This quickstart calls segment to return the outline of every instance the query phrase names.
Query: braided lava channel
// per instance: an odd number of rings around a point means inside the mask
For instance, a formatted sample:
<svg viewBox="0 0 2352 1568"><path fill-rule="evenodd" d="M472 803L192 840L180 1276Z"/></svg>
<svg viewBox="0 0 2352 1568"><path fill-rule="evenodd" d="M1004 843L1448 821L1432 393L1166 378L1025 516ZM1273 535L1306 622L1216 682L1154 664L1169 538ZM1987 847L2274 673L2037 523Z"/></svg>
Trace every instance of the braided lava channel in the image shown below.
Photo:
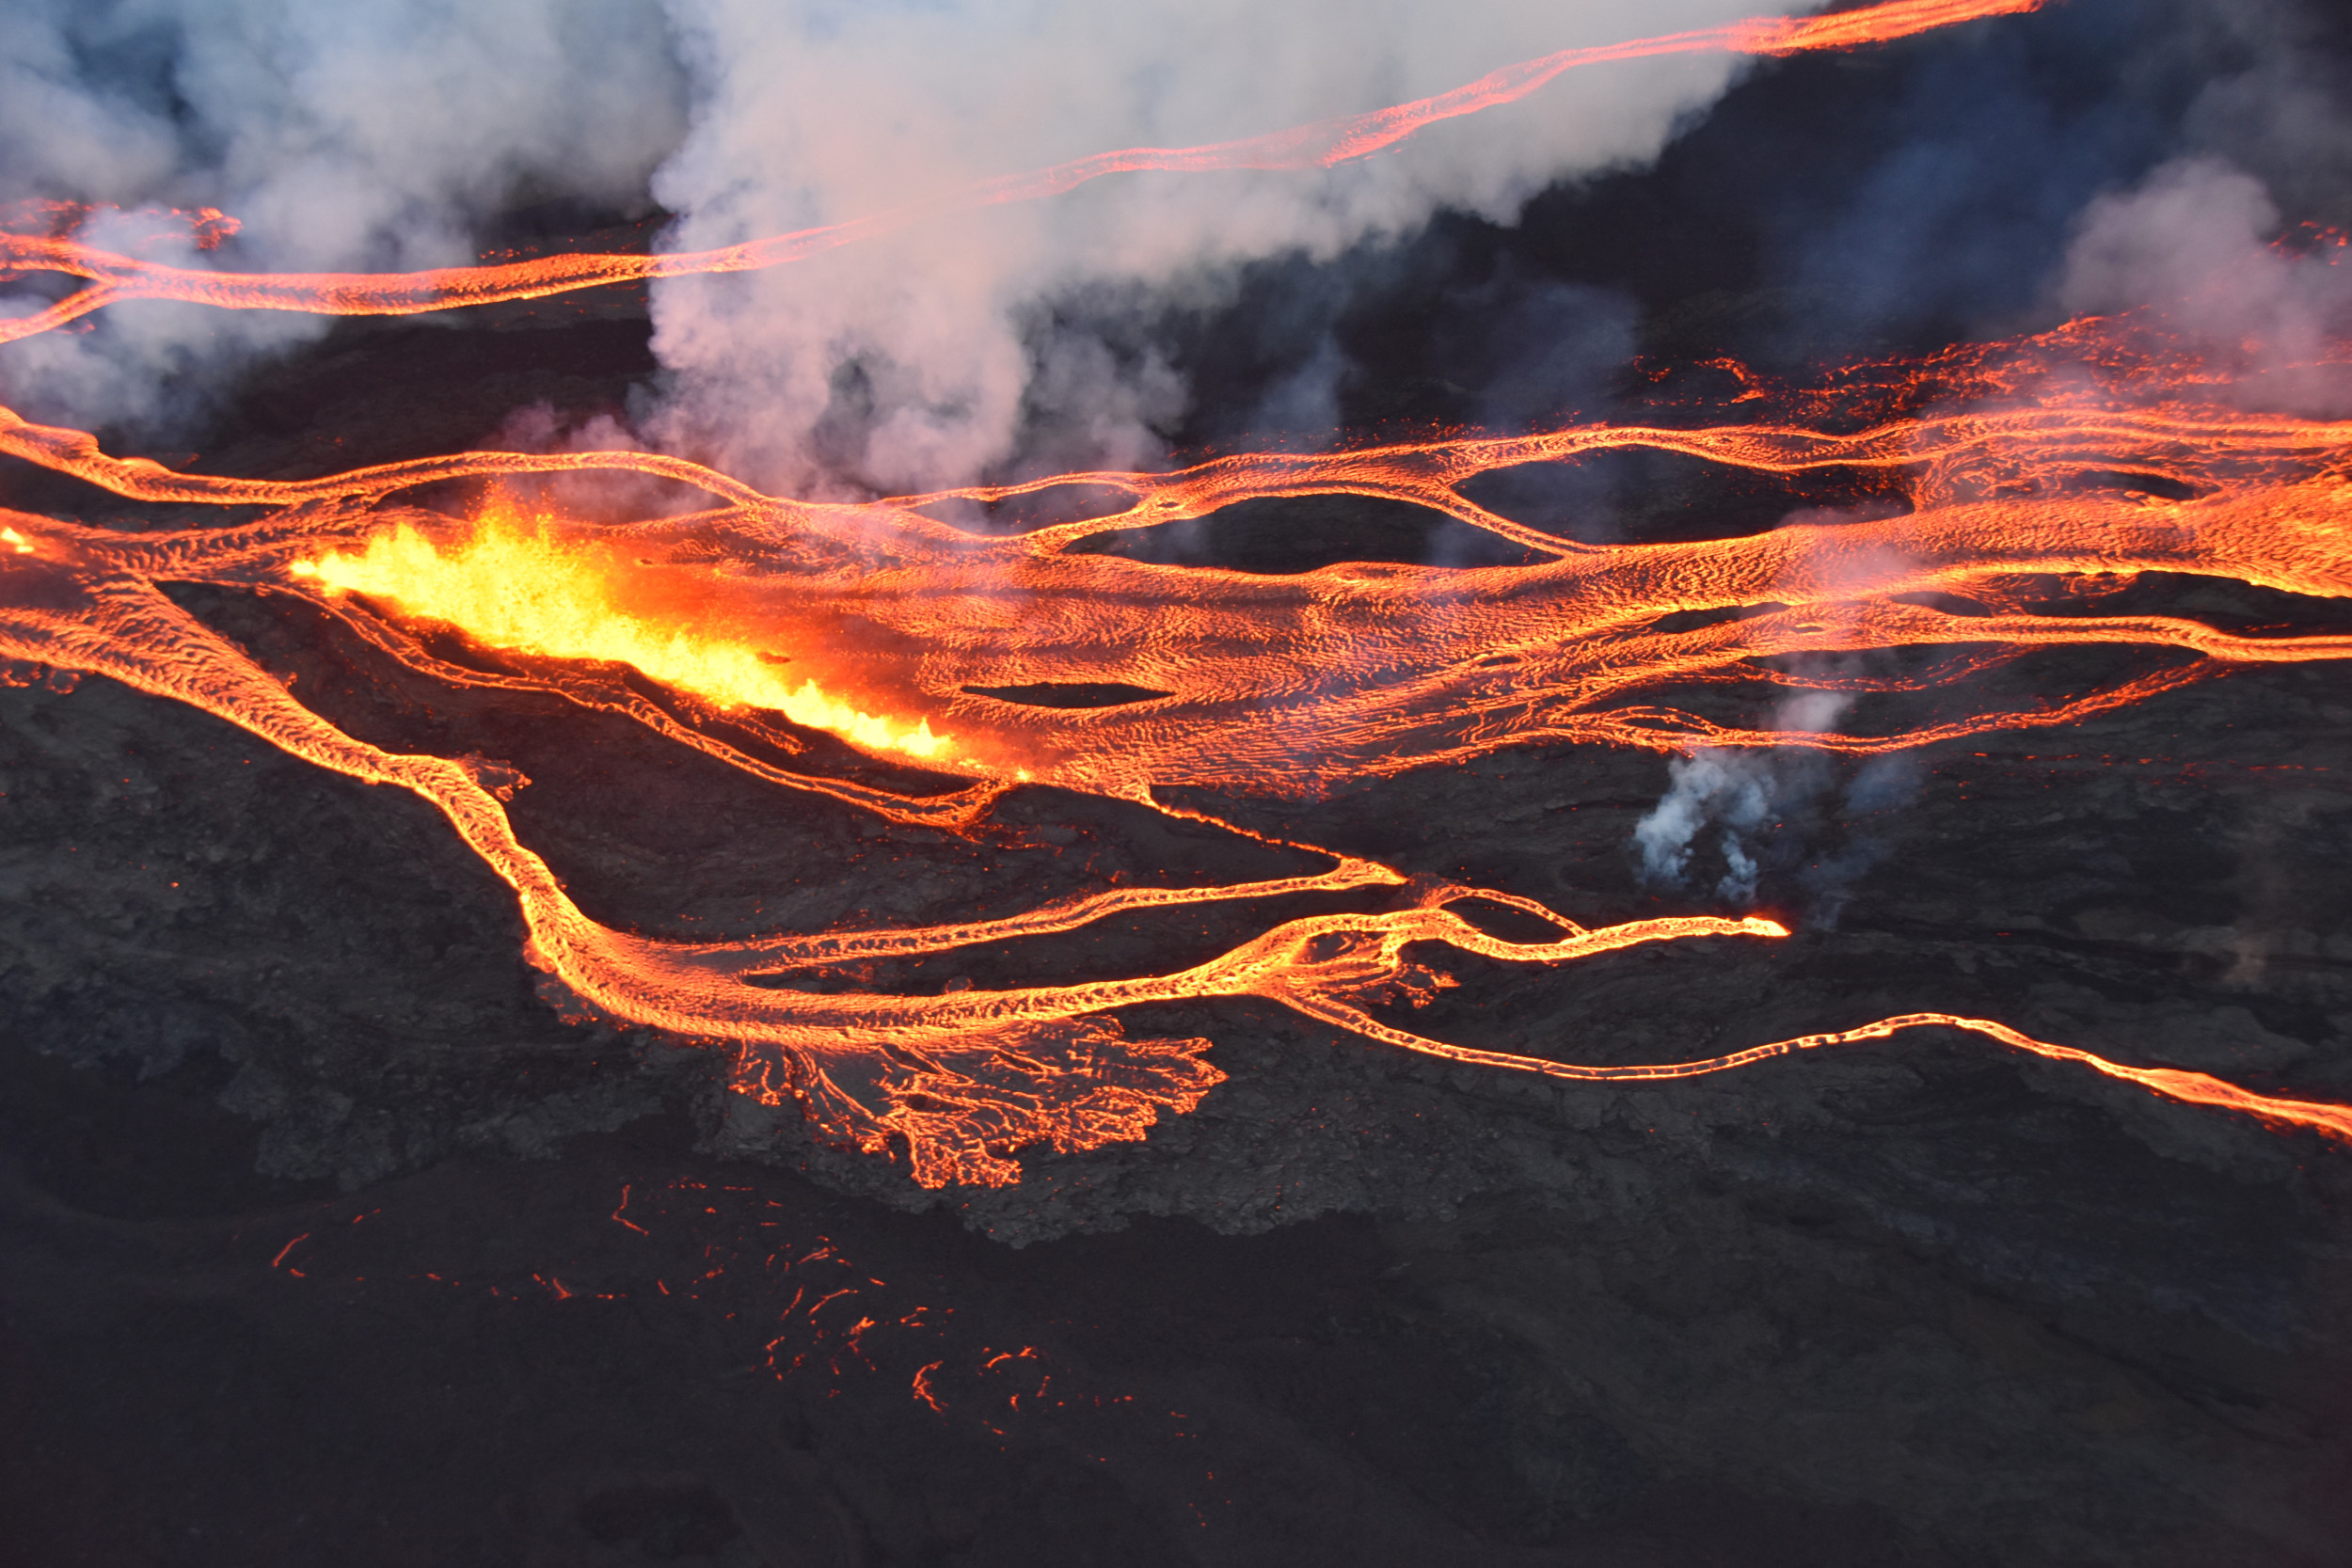
<svg viewBox="0 0 2352 1568"><path fill-rule="evenodd" d="M1024 1146L1078 1151L1137 1137L1221 1082L1202 1038L1128 1039L1107 1014L1138 1004L1252 995L1396 1047L1468 1064L1584 1082L1686 1077L1929 1024L1972 1031L2014 1049L2078 1063L2172 1098L2352 1140L2352 1108L2262 1096L2198 1073L2122 1066L1981 1020L1922 1012L1692 1062L1607 1068L1457 1048L1383 1023L1368 1009L1453 983L1406 949L1551 964L1645 942L1788 934L1771 919L1680 915L1587 930L1532 901L1330 853L1327 871L1232 886L1109 888L994 921L698 943L632 935L589 919L508 819L516 774L483 759L393 753L343 734L160 588L189 581L300 594L407 667L451 684L527 686L626 715L786 789L822 793L893 820L972 832L1002 791L1033 780L1183 814L1156 792L1176 785L1293 797L1534 742L1889 751L2009 726L2058 724L2242 664L2352 656L2352 636L2237 636L2185 618L2079 612L2140 572L2205 575L2310 596L2352 597L2352 426L2233 410L2190 366L2124 396L2080 375L2021 396L2018 368L2074 348L2123 351L2106 325L1982 352L1969 398L1939 364L1937 398L1882 399L1881 418L1725 425L1583 425L1518 437L1460 436L1330 453L1229 455L1174 474L1089 473L850 505L779 499L686 460L655 454L466 452L291 483L199 476L103 453L91 436L0 413L0 451L139 500L271 509L242 527L132 532L0 511L0 658L111 678L204 709L325 768L424 796L518 895L533 962L588 1007L729 1051L741 1092L800 1105L832 1137L878 1154L903 1149L918 1183L1010 1183ZM1496 514L1463 494L1477 476L1630 448L1668 451L1757 474L1864 473L1908 511L1797 518L1760 535L1679 544L1584 545ZM1193 968L1119 980L920 996L808 992L753 982L797 967L906 957L1067 930L1141 908L1390 887L1386 910L1295 918ZM773 264L807 248L729 259L581 257L400 279L185 274L19 235L0 261L93 280L50 311L8 324L22 337L134 294L338 313L404 312L682 270ZM1289 577L1133 560L1089 543L1164 529L1248 501L1314 495L1410 503L1492 536L1519 559L1484 567L1345 562ZM1967 691L1966 677L2048 646L2086 641L2148 649L2137 674L2020 711L1970 711L1885 735L1742 728L1676 705L1693 693ZM508 482L602 468L686 483L713 501L691 515L593 528L501 495L463 521L401 499L433 481ZM1802 23L1746 24L1694 48L1836 47L2030 5L1902 2ZM794 768L781 718L968 781L946 794L916 795ZM1120 499L1095 515L1006 535L958 527L957 513L1067 484ZM433 622L533 658L527 673L489 674L437 657L418 632ZM1281 164L1140 162L1120 152L974 198L1010 200L1125 167L1285 166ZM1927 648L1946 655L1903 675L1822 674L1816 657ZM1549 922L1549 940L1504 941L1454 911L1474 896ZM1002 695L1042 684L1127 689L1135 700L1089 708L1039 707ZM693 721L694 705L779 739L756 759ZM1398 108L1394 135L1511 94L1469 95ZM1307 164L1364 151L1328 126L1295 133ZM657 705L624 665L694 700Z"/></svg>

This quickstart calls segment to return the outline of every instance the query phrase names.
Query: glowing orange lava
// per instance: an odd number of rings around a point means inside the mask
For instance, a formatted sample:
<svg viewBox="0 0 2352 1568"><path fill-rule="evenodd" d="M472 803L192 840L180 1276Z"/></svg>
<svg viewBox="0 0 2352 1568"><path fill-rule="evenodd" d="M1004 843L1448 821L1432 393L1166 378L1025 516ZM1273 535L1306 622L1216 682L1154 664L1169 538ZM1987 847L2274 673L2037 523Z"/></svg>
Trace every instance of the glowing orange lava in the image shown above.
<svg viewBox="0 0 2352 1568"><path fill-rule="evenodd" d="M793 723L834 732L865 749L946 762L955 754L924 719L912 724L870 715L823 689L814 678L795 678L785 671L792 657L711 633L683 605L634 608L627 597L630 569L608 551L565 544L550 535L551 517L522 518L510 508L494 506L465 543L445 550L408 526L373 535L360 550L294 562L287 570L331 590L384 599L410 617L453 624L483 643L560 658L624 662L649 676L731 707L752 706L780 713Z"/></svg>
<svg viewBox="0 0 2352 1568"><path fill-rule="evenodd" d="M2258 1095L2196 1073L2122 1066L1984 1021L1924 1012L1682 1064L1607 1068L1452 1047L1382 1022L1369 1008L1451 983L1406 949L1554 964L1645 942L1788 934L1771 920L1678 916L1586 930L1534 902L1332 854L1328 870L1238 886L1108 889L995 921L701 943L652 940L589 920L509 822L513 774L488 762L391 753L341 732L158 588L168 580L300 592L408 667L451 683L524 686L624 714L783 787L823 793L897 820L966 827L1026 778L1168 809L1153 791L1179 784L1294 796L1537 740L1892 750L2007 726L2058 723L2239 664L2352 656L2352 638L2235 636L2185 618L2046 612L2050 579L2092 595L2143 572L2201 574L2309 595L2352 596L2352 426L2233 411L2172 373L2153 398L2123 395L2129 378L2034 379L2052 356L2121 363L2128 333L2106 323L1938 362L1941 410L1848 394L1883 417L1854 435L1792 422L1701 427L1588 425L1516 437L1456 437L1335 453L1232 455L1173 474L1093 473L850 506L787 501L681 459L641 453L461 453L293 483L206 477L103 454L90 436L0 414L0 450L136 499L274 508L244 527L134 533L0 513L0 657L98 673L203 708L324 768L427 798L518 895L532 961L594 1009L731 1050L743 1092L801 1106L836 1138L875 1152L903 1151L918 1182L1010 1182L1024 1146L1075 1151L1140 1136L1160 1114L1188 1111L1220 1078L1201 1039L1128 1039L1107 1014L1138 1004L1252 995L1396 1047L1468 1064L1594 1082L1688 1077L1922 1025L1957 1028L2195 1102L2352 1139L2346 1108ZM1640 546L1579 545L1486 510L1461 492L1478 475L1631 447L1675 451L1762 474L1833 468L1873 477L1909 511L1796 521L1754 537ZM1400 891L1385 911L1294 918L1200 965L1126 980L923 996L808 992L750 982L799 967L920 955L1066 930L1136 909L1387 886ZM871 230L873 222L696 257L575 257L400 277L245 277L159 268L52 239L8 238L1 265L72 272L93 286L11 330L40 331L119 297L173 297L243 308L398 313L689 271L768 265ZM1761 22L1531 62L1424 103L1217 149L1114 153L987 188L974 201L1046 194L1120 167L1293 166L1360 155L1435 119L1507 101L1585 60L1705 47L1767 53L1847 46L2034 5L1899 2L1804 22ZM1284 578L1144 562L1077 547L1095 534L1162 528L1252 499L1316 494L1409 501L1522 548L1524 563L1481 567L1349 563ZM599 529L493 509L469 527L397 501L422 483L624 469L694 484L717 503L695 515ZM909 796L754 757L637 691L619 665L760 722L762 711L970 778L956 793ZM1738 689L1948 690L1959 709L1939 723L1882 735L1748 730L1685 706ZM2052 646L2090 641L2153 650L2139 673L2025 711L1967 711L1960 676ZM1120 510L1009 537L969 533L930 514L1075 483L1128 498ZM435 657L406 622L453 625L476 643L542 656L525 673L488 674ZM1942 664L1902 677L1806 673L1793 656L1956 649ZM1125 686L1152 694L1107 708L1043 708L991 695L1042 683ZM1557 935L1525 942L1492 937L1452 908L1472 896L1542 918Z"/></svg>
<svg viewBox="0 0 2352 1568"><path fill-rule="evenodd" d="M1194 148L1119 150L981 183L949 198L714 250L657 255L565 254L500 265L437 269L409 274L240 274L167 267L45 234L0 234L0 271L52 271L86 279L89 286L34 314L0 322L0 343L49 331L109 304L132 298L175 299L230 309L287 309L335 314L404 314L545 296L587 287L668 277L751 270L790 262L946 212L1056 196L1106 175L1149 171L1273 170L1329 166L1377 152L1438 122L1516 102L1576 67L1667 55L1721 52L1780 55L1890 41L1959 23L2039 9L2044 0L1887 0L1880 5L1812 18L1767 17L1614 45L1565 51L1506 67L1444 94L1357 116L1320 121L1254 137ZM198 219L199 240L233 230L233 222L208 209Z"/></svg>

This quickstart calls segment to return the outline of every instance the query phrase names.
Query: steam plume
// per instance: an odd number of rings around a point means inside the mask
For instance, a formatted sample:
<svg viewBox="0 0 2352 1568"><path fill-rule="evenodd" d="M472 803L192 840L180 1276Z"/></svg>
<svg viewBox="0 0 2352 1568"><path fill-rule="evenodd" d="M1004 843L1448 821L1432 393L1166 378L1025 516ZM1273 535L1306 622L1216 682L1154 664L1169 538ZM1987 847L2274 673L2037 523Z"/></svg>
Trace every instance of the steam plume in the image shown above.
<svg viewBox="0 0 2352 1568"><path fill-rule="evenodd" d="M2210 365L2238 372L2237 397L2308 417L2335 420L2352 412L2352 382L2340 364L2318 364L2328 341L2352 333L2352 266L2340 264L2341 243L2300 255L2271 244L2281 216L2265 182L2220 158L2196 156L2165 164L2134 188L2104 195L2084 211L2058 288L2058 302L2070 313L2110 312L2139 308L2153 309Z"/></svg>
<svg viewBox="0 0 2352 1568"><path fill-rule="evenodd" d="M660 10L648 0L501 0L455 8L424 0L20 0L0 30L0 204L45 199L123 207L220 208L243 225L217 258L254 270L422 267L471 261L485 220L517 204L564 198L611 208L647 207L646 181L686 131L687 89ZM326 329L318 318L238 314L142 301L105 310L87 334L49 334L15 346L0 363L1 400L32 415L83 424L151 420L177 411L179 382ZM101 222L84 237L160 259L192 261L185 244L152 238L153 223ZM0 312L25 314L42 301L24 294L0 300Z"/></svg>
<svg viewBox="0 0 2352 1568"><path fill-rule="evenodd" d="M1062 319L1056 303L1113 280L1199 302L1216 298L1238 261L1293 250L1326 259L1364 237L1416 227L1442 203L1508 219L1534 190L1561 176L1656 153L1679 115L1708 102L1738 67L1714 55L1596 68L1505 110L1438 127L1377 158L1327 171L1145 177L1100 182L1063 198L975 214L776 273L667 280L656 288L657 351L675 377L657 421L668 445L707 452L757 483L808 486L828 467L882 488L923 488L1019 462L1025 423L1057 432L1056 464L1149 465L1185 396L1163 361ZM1229 0L1156 0L1113 8L1054 0L908 10L675 0L699 106L692 135L656 179L656 195L682 217L674 243L695 248L857 215L923 193L1116 146L1194 145L1430 94L1520 56L1730 20L1753 8L1740 0L1555 7L1506 0L1439 8L1403 0L1321 0L1273 8ZM1327 407L1329 356L1275 414L1287 423Z"/></svg>
<svg viewBox="0 0 2352 1568"><path fill-rule="evenodd" d="M512 0L453 11L410 0L358 8L312 0L37 0L2 43L0 198L223 208L245 221L233 262L259 269L415 267L464 260L488 214L550 196L620 208L649 194L678 216L665 245L695 247L873 214L993 177L1123 145L1213 142L1449 89L1517 58L1738 19L1754 0L1609 1L1574 9L1502 0L1440 10L1401 0L1253 7L1232 0L1155 0L1113 9L1056 0L852 8L821 0ZM1441 204L1503 218L1557 177L1654 155L1680 116L1708 103L1742 65L1737 55L1698 54L1596 67L1506 108L1439 125L1374 159L1324 171L1144 177L1104 182L1062 198L959 215L774 274L664 281L656 291L657 352L670 373L636 408L641 433L781 488L908 487L1041 461L1149 466L1190 394L1161 355L1129 336L1077 325L1069 302L1147 291L1158 303L1215 303L1242 261L1287 252L1326 259L1360 239L1414 229ZM271 318L232 321L151 304L113 310L87 336L48 335L5 362L11 394L29 413L85 424L154 418L175 380L317 327ZM1278 413L1328 418L1331 356Z"/></svg>

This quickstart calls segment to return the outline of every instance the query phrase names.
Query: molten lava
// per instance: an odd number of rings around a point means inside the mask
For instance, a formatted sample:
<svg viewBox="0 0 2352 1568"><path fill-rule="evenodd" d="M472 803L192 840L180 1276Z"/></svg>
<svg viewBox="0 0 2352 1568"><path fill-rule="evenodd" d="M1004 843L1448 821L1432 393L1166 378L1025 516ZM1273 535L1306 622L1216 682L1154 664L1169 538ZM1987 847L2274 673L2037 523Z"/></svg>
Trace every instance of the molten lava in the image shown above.
<svg viewBox="0 0 2352 1568"><path fill-rule="evenodd" d="M384 599L410 617L453 624L487 645L562 658L622 662L656 679L729 706L771 709L797 724L832 731L866 749L946 762L954 754L923 719L909 724L867 714L828 693L812 677L795 681L782 670L791 657L705 634L678 605L635 612L625 603L628 568L608 551L567 546L551 535L549 518L524 519L502 507L487 515L466 544L445 551L407 526L374 535L360 551L292 563L288 571L331 589Z"/></svg>
<svg viewBox="0 0 2352 1568"><path fill-rule="evenodd" d="M174 299L230 309L289 309L338 314L404 314L537 297L599 285L775 266L883 233L925 215L1058 195L1104 176L1144 171L1198 172L1327 167L1381 151L1432 124L1518 101L1575 67L1669 55L1721 52L1780 55L1890 41L1959 23L2039 9L2044 0L1887 0L1878 5L1813 19L1756 18L1708 29L1555 54L1506 67L1438 97L1234 141L1185 149L1129 148L983 182L949 198L709 251L659 255L565 254L502 265L438 269L405 275L222 273L156 265L47 234L0 234L0 272L53 271L86 279L91 285L34 314L0 322L0 343L46 332L116 301L136 298ZM233 222L206 208L194 221L199 242L233 230Z"/></svg>
<svg viewBox="0 0 2352 1568"><path fill-rule="evenodd" d="M894 819L970 831L1005 789L1030 778L1152 806L1169 784L1295 796L1536 740L1889 751L2008 726L2058 724L2241 664L2352 656L2352 638L2234 635L2183 617L2083 613L2139 572L2205 575L2307 595L2352 596L2352 425L2244 413L2208 391L2217 378L2125 323L2085 322L2038 340L1952 353L1927 366L1859 367L1824 389L1781 396L1781 422L1580 426L1520 437L1455 437L1335 453L1233 455L1173 474L1092 473L847 506L775 499L686 460L645 453L462 453L291 483L199 476L104 454L90 436L0 414L0 450L135 499L273 508L246 526L142 532L0 514L0 657L104 675L220 716L317 765L427 798L518 895L532 961L589 1007L730 1050L743 1092L798 1105L837 1138L874 1152L902 1150L922 1183L1012 1181L1021 1148L1095 1148L1191 1108L1221 1079L1200 1038L1128 1039L1108 1013L1135 1005L1252 995L1396 1047L1463 1063L1588 1082L1681 1078L1933 1024L2092 1069L2171 1098L2352 1139L2347 1108L2259 1095L2197 1073L2116 1064L1981 1020L1922 1012L1686 1063L1603 1068L1449 1046L1383 1022L1369 1009L1453 983L1406 950L1553 964L1654 941L1787 935L1774 922L1685 915L1586 930L1534 902L1332 854L1325 871L1227 887L1117 887L995 920L703 943L653 940L588 919L508 818L516 776L491 762L389 752L340 731L157 586L190 581L301 593L407 667L449 683L531 688L626 715L786 789L821 793ZM342 313L405 312L663 275L772 264L907 218L902 214L697 257L574 257L398 277L245 276L165 269L45 236L7 236L0 266L69 272L92 285L6 331L24 337L127 296ZM1496 514L1463 493L1482 474L1640 447L1762 474L1859 473L1909 508L1800 518L1759 535L1678 544L1586 545ZM921 996L791 990L773 982L797 968L931 954L1077 928L1125 911L1381 887L1397 890L1385 911L1300 916L1191 968L1120 980ZM1584 60L1707 47L1766 53L1848 46L2035 4L1904 0L1808 22L1766 21L1528 63L1423 103L1219 148L1116 152L984 188L971 201L1037 197L1120 168L1287 167L1359 156L1436 119L1511 100ZM1414 504L1518 546L1525 560L1503 566L1343 564L1288 577L1145 562L1081 546L1106 532L1147 532L1263 498L1336 495ZM497 501L467 526L396 499L424 483L622 469L691 483L718 503L696 515L596 530ZM1805 689L1946 695L1947 717L1895 733L1777 732L1696 712ZM1972 711L1962 678L2054 645L2093 642L2144 651L2137 673L2019 711ZM959 792L914 795L797 768L788 723L970 778ZM971 534L931 514L1063 484L1127 497L1120 510L1009 537ZM774 741L757 757L641 689L644 676L759 727ZM1470 898L1512 906L1557 933L1523 942L1492 936L1452 908ZM428 625L526 657L513 673L450 662L427 645ZM1822 673L1813 656L1947 650L1909 674ZM1006 696L1044 684L1128 689L1136 699L1093 709L1041 706Z"/></svg>

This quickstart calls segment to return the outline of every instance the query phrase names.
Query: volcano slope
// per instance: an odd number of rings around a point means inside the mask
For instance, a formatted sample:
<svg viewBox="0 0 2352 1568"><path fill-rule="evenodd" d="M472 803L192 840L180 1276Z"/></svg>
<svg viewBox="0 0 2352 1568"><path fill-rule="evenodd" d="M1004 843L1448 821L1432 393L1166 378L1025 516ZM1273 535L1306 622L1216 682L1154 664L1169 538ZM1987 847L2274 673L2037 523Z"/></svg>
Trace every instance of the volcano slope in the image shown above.
<svg viewBox="0 0 2352 1568"><path fill-rule="evenodd" d="M0 689L0 811L6 811L6 1385L20 1448L8 1510L48 1562L914 1562L2332 1563L2344 1554L2344 1148L1941 1030L1659 1084L1569 1084L1420 1058L1250 1000L1136 1009L1134 1033L1208 1037L1222 1083L1133 1143L1022 1154L1016 1184L933 1188L734 1086L725 1053L581 1012L526 962L514 896L421 800L314 769L215 720L95 678ZM1767 752L1774 810L1743 839L1760 898L1794 934L1635 947L1556 968L1465 961L1411 1027L1465 1045L1607 1065L1678 1061L1911 1011L1991 1019L2125 1063L2200 1069L2286 1098L2352 1101L2352 707L2339 665L2266 663L2056 727L1987 733L1876 759ZM516 822L581 904L616 927L708 939L917 920L1165 875L1239 882L1295 867L1247 835L1067 789L1014 788L993 808L1010 836L982 841L772 786L623 718L534 692L427 683L296 596L187 587L179 601L337 722L516 768ZM1400 773L1309 800L1184 791L1177 801L1244 828L1540 902L1591 927L1663 913L1728 912L1716 822L1680 889L1644 882L1636 830L1676 785L1670 753L1549 743ZM461 449L533 401L588 412L651 371L641 298L622 291L424 325L352 321L246 389L193 467L278 478ZM1056 938L869 967L857 984L914 995L1167 971L1241 942L1302 903L1151 912ZM1192 539L1194 556L1279 575L1350 559L1425 561L1443 545L1425 520L1324 497ZM1868 499L1757 487L1724 470L1649 462L1616 526L1652 535ZM2119 611L2326 636L2331 607L2213 579L2146 575ZM2115 679L2118 655L2081 646L1980 677L1988 707ZM103 524L135 515L99 491L12 465L0 505ZM1445 419L1448 389L1399 374L1356 394L1395 419ZM1927 692L1883 699L1895 727L1940 712Z"/></svg>

